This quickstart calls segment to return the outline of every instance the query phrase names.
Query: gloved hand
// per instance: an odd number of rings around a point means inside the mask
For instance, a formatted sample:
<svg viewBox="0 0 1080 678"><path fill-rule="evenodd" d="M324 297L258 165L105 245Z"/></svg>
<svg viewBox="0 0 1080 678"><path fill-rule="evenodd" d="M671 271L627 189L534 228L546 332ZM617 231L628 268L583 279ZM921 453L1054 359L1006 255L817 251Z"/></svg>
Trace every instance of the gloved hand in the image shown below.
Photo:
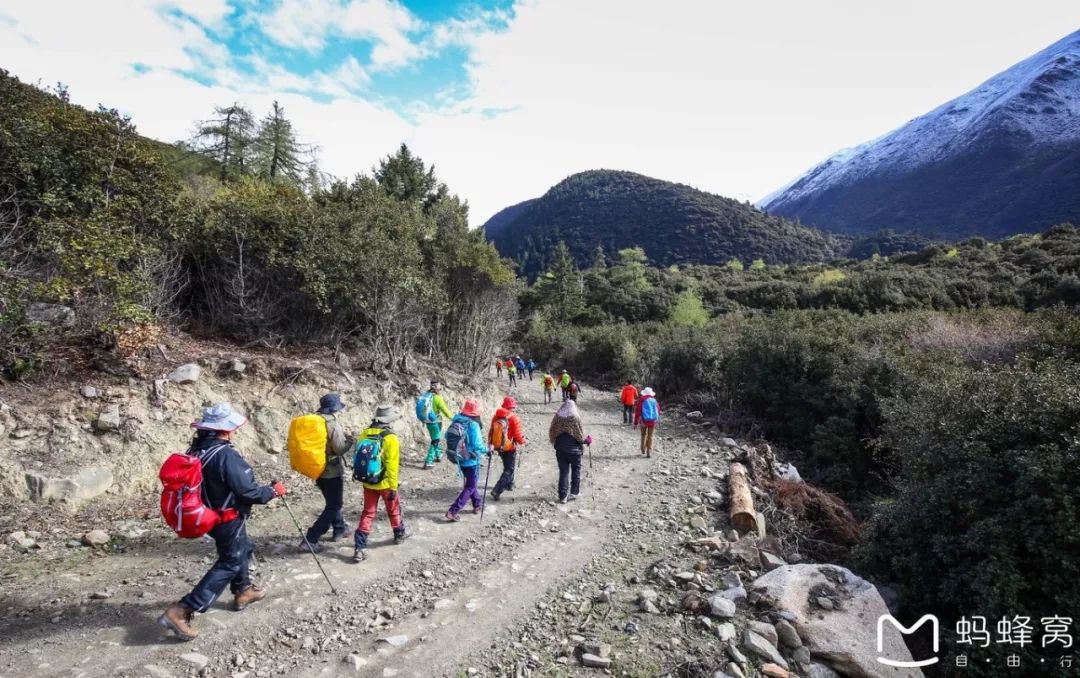
<svg viewBox="0 0 1080 678"><path fill-rule="evenodd" d="M272 481L271 485L276 497L280 497L284 496L287 492L286 488L282 482L276 481Z"/></svg>
<svg viewBox="0 0 1080 678"><path fill-rule="evenodd" d="M588 435L583 443L588 446L591 446L593 440L591 435Z"/></svg>
<svg viewBox="0 0 1080 678"><path fill-rule="evenodd" d="M396 500L398 496L398 493L396 489L392 489L387 492L386 496L387 500L392 501Z"/></svg>

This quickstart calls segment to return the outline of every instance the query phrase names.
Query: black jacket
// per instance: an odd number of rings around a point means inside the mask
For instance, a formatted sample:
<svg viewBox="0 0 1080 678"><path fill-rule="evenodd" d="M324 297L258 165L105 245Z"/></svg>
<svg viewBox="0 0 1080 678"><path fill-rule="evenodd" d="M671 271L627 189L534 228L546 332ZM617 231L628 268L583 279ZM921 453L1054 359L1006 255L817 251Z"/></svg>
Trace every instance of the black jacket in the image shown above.
<svg viewBox="0 0 1080 678"><path fill-rule="evenodd" d="M252 469L235 448L225 441L211 435L198 437L189 451L203 459L203 500L206 505L219 510L232 507L245 516L249 514L253 504L267 504L276 496L271 486L260 486L256 483Z"/></svg>
<svg viewBox="0 0 1080 678"><path fill-rule="evenodd" d="M578 455L583 454L584 450L582 443L579 443L573 436L568 433L561 433L555 438L554 447L556 452L565 454Z"/></svg>

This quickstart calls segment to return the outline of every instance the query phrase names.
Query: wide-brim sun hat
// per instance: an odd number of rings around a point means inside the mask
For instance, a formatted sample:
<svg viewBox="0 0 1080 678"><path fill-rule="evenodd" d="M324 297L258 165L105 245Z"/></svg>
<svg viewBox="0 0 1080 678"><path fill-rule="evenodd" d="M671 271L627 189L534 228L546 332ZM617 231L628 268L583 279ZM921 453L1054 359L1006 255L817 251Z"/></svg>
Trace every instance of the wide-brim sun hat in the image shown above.
<svg viewBox="0 0 1080 678"><path fill-rule="evenodd" d="M373 420L378 423L388 424L392 423L400 418L400 414L396 407L389 405L383 405L377 407Z"/></svg>
<svg viewBox="0 0 1080 678"><path fill-rule="evenodd" d="M514 397L507 395L504 399L502 405L502 409L512 410L516 409L517 405L516 399Z"/></svg>
<svg viewBox="0 0 1080 678"><path fill-rule="evenodd" d="M467 417L480 417L482 408L478 400L472 399L466 399L462 409L461 414Z"/></svg>
<svg viewBox="0 0 1080 678"><path fill-rule="evenodd" d="M230 432L238 429L247 423L247 417L238 412L234 411L231 405L227 401L204 408L199 420L192 423L192 427L200 430Z"/></svg>
<svg viewBox="0 0 1080 678"><path fill-rule="evenodd" d="M641 396L655 396L655 393L653 389L649 387L645 387L641 392Z"/></svg>

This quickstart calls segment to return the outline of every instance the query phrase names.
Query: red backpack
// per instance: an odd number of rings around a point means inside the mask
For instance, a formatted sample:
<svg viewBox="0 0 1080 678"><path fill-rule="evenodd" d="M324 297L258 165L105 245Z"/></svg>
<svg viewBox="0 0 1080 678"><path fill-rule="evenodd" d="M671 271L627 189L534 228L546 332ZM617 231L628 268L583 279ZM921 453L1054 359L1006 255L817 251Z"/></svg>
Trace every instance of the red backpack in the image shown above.
<svg viewBox="0 0 1080 678"><path fill-rule="evenodd" d="M200 538L218 525L235 519L239 513L233 508L217 510L204 504L202 494L203 472L203 459L189 453L173 453L165 460L158 474L163 486L160 503L161 513L167 525L183 538ZM207 461L225 447L219 446L210 450ZM231 493L224 503L232 499Z"/></svg>

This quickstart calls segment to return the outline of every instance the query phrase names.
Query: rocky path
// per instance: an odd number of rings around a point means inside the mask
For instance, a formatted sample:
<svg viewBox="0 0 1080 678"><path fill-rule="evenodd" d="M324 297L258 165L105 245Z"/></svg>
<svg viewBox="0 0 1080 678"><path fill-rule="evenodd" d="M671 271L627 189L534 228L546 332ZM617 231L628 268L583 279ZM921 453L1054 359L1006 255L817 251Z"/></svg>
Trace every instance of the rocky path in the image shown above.
<svg viewBox="0 0 1080 678"><path fill-rule="evenodd" d="M257 579L270 588L270 598L242 613L229 611L225 595L210 613L196 618L201 637L187 644L164 637L154 621L164 606L188 590L213 560L211 544L173 540L159 527L125 545L122 552L77 557L45 574L29 568L5 579L0 632L0 676L165 676L380 675L421 676L512 673L540 656L517 639L529 617L550 606L551 597L611 557L610 567L638 568L637 556L656 551L655 535L674 537L687 518L682 506L668 508L670 488L648 483L650 477L699 476L705 448L659 437L660 456L649 461L638 455L636 432L624 425L613 395L589 389L580 400L587 429L597 440L581 500L563 506L553 503L557 470L545 433L556 404L544 405L535 382L520 388L521 414L531 443L518 474L518 488L498 503L489 502L484 524L467 512L459 524L446 524L441 518L460 485L446 463L427 473L419 469L421 450L411 450L401 477L405 517L416 536L395 548L384 516L380 514L367 561L353 566L349 544L327 550L322 560L339 593L332 597L309 554L296 552L297 534L283 508L258 508L250 526L259 561ZM311 520L321 502L312 487L297 487L289 502L303 524ZM351 487L349 519L355 521L358 490Z"/></svg>

